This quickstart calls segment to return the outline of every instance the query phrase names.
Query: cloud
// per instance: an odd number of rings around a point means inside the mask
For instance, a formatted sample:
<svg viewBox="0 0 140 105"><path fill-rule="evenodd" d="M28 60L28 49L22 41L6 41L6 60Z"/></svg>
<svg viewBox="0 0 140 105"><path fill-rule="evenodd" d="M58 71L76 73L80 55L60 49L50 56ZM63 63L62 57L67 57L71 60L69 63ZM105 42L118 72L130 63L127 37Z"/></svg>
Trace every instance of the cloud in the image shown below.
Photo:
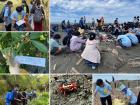
<svg viewBox="0 0 140 105"><path fill-rule="evenodd" d="M107 22L112 21L117 17L121 18L120 19L120 21L125 21L132 20L135 15L139 15L140 11L140 1L138 0L133 0L133 3L132 0L51 0L51 17L52 22L57 21L62 21L64 19L74 21L76 19L78 20L81 16L85 16L89 19L93 18L91 17L98 18L101 16L104 16Z"/></svg>

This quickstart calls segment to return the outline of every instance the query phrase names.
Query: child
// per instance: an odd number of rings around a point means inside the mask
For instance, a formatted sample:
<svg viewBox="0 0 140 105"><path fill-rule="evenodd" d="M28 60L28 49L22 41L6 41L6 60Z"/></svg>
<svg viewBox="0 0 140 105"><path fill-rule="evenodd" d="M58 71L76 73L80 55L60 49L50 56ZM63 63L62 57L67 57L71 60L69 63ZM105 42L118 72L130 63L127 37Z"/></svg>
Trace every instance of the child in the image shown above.
<svg viewBox="0 0 140 105"><path fill-rule="evenodd" d="M84 18L82 16L79 22L79 25L81 29L85 29L84 20Z"/></svg>
<svg viewBox="0 0 140 105"><path fill-rule="evenodd" d="M23 10L27 13L25 14L29 14L29 7L27 3L26 4L26 0L23 0L22 2L22 6Z"/></svg>
<svg viewBox="0 0 140 105"><path fill-rule="evenodd" d="M116 36L120 35L121 31L119 25L115 25L114 33L112 33Z"/></svg>
<svg viewBox="0 0 140 105"><path fill-rule="evenodd" d="M140 24L138 28L134 28L132 31L132 33L134 33L138 39L140 44Z"/></svg>
<svg viewBox="0 0 140 105"><path fill-rule="evenodd" d="M61 36L58 34L54 34L56 35L51 35L50 42L49 40L50 43L51 55L56 55L61 53L62 52L62 48L59 44L59 39L61 39Z"/></svg>
<svg viewBox="0 0 140 105"><path fill-rule="evenodd" d="M79 52L81 49L82 51L83 43L84 45L86 40L81 38L80 36L80 32L76 31L75 30L74 34L70 40L70 50L74 52Z"/></svg>
<svg viewBox="0 0 140 105"><path fill-rule="evenodd" d="M33 5L31 12L33 14L34 26L34 31L43 31L43 22L45 15L43 8L41 5L41 1L39 0L37 0L36 3L36 5Z"/></svg>
<svg viewBox="0 0 140 105"><path fill-rule="evenodd" d="M13 27L14 29L19 31L23 31L26 26L25 27L25 23L23 23L23 24L19 26L15 23L20 20L24 20L25 16L26 16L26 12L23 10L22 6L18 6L14 12L12 13L11 18L13 22L14 27L13 25Z"/></svg>
<svg viewBox="0 0 140 105"><path fill-rule="evenodd" d="M131 40L125 35L119 35L117 39L119 45L123 48L127 48L132 46Z"/></svg>
<svg viewBox="0 0 140 105"><path fill-rule="evenodd" d="M20 102L22 101L18 99L19 86L18 84L15 84L14 89L13 87L12 93L14 97L12 101L11 100L11 105L19 105L19 101Z"/></svg>
<svg viewBox="0 0 140 105"><path fill-rule="evenodd" d="M4 8L3 12L4 18L4 22L6 31L11 31L12 23L12 21L10 17L11 15L11 9L13 5L14 4L10 1L9 0Z"/></svg>
<svg viewBox="0 0 140 105"><path fill-rule="evenodd" d="M119 87L121 92L124 94L129 101L129 104L127 105L137 105L137 98L135 94L128 88L123 84L121 83Z"/></svg>
<svg viewBox="0 0 140 105"><path fill-rule="evenodd" d="M100 58L100 54L98 44L96 39L95 41L96 35L95 33L90 33L89 39L86 41L86 46L81 56L83 57L81 58L84 58L89 66L93 68L91 69L94 69L99 65L101 57Z"/></svg>
<svg viewBox="0 0 140 105"><path fill-rule="evenodd" d="M100 100L102 105L112 105L112 102L111 93L114 93L112 91L112 87L108 84L103 82L103 80L102 79L98 79L96 82L95 96L95 98L98 92L100 95ZM106 104L107 101L108 104Z"/></svg>
<svg viewBox="0 0 140 105"><path fill-rule="evenodd" d="M126 34L126 36L131 40L132 44L133 45L137 45L138 43L139 42L137 37L135 37L137 36L131 33Z"/></svg>
<svg viewBox="0 0 140 105"><path fill-rule="evenodd" d="M9 90L6 94L6 105L11 105L11 101L14 100L14 96L12 92L12 90Z"/></svg>

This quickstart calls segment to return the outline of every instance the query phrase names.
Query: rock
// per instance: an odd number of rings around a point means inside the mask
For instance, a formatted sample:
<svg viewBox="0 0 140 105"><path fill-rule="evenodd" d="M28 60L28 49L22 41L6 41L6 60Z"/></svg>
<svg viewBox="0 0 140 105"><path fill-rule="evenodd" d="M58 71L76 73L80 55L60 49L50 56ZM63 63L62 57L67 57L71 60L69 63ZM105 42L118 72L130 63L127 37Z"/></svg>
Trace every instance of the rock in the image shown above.
<svg viewBox="0 0 140 105"><path fill-rule="evenodd" d="M112 52L114 55L118 56L119 53L118 52L116 49L113 49Z"/></svg>

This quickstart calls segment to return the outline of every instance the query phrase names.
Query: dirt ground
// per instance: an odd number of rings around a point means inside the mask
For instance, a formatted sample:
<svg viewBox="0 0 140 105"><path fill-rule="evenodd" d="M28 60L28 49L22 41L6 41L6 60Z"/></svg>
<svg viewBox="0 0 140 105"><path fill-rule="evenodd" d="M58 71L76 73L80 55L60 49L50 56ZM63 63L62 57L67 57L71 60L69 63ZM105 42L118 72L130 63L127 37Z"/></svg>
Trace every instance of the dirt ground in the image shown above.
<svg viewBox="0 0 140 105"><path fill-rule="evenodd" d="M117 89L113 88L114 94L113 96L112 94L112 99L113 105L128 105L128 101ZM129 89L130 88L138 97L139 89L140 91L140 87L138 83L139 82L140 84L140 81L130 81L129 83L130 85ZM95 97L97 98L93 98L93 105L101 105L99 96ZM93 87L93 91L95 88L95 84ZM125 85L127 85L127 81L128 82L127 80Z"/></svg>
<svg viewBox="0 0 140 105"><path fill-rule="evenodd" d="M51 99L50 105L92 105L92 76L90 75L51 75L50 82L51 80L50 85L50 95L51 97L50 101ZM76 92L72 92L66 95L66 96L58 91L58 88L61 83L69 83L71 82L74 81L78 84L78 88ZM55 80L54 78L54 76L56 79L56 77L59 79Z"/></svg>
<svg viewBox="0 0 140 105"><path fill-rule="evenodd" d="M51 67L51 73L139 73L140 71L140 53L139 55L140 48L140 44L137 45L127 49L123 49L118 47L116 47L115 42L101 42L100 47L102 49L101 56L101 63L97 69L95 70L90 69L92 68L87 67L87 66L84 61L84 60L77 65L78 62L81 58L81 53L65 53L55 56L51 56L51 64L50 69ZM59 33L63 36L64 36L64 33Z"/></svg>

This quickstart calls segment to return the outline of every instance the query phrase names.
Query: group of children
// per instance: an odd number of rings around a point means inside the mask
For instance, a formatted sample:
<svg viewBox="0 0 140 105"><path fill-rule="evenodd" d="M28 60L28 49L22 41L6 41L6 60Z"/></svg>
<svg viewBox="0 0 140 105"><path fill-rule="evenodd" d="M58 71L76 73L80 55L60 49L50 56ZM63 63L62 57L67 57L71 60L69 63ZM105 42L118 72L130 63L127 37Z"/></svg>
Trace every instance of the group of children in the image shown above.
<svg viewBox="0 0 140 105"><path fill-rule="evenodd" d="M52 55L56 55L62 53L62 52L67 50L68 48L69 52L73 53L77 52L75 53L80 53L82 52L81 56L85 61L86 64L93 69L97 69L95 68L99 65L101 57L100 55L98 43L99 41L96 40L97 36L96 38L96 33L92 32L88 32L88 35L86 36L84 36L84 31L80 33L78 30L79 29L76 29L72 31L71 34L69 34L63 38L63 46L61 45L60 44L61 35L57 34L55 34L52 32L51 31L51 36L50 43L51 53Z"/></svg>
<svg viewBox="0 0 140 105"><path fill-rule="evenodd" d="M37 95L36 94L35 90L31 92L27 92L26 89L22 89L24 90L22 91L19 90L19 86L20 85L16 84L13 89L9 90L6 94L5 98L5 102L6 104L4 105L27 105L28 104L28 100L30 100L30 101L35 98L36 98Z"/></svg>
<svg viewBox="0 0 140 105"><path fill-rule="evenodd" d="M5 30L8 31L16 30L17 31L32 31L30 30L38 31L42 31L43 29L43 21L45 18L45 14L42 6L41 5L41 1L39 0L31 0L31 2L29 6L28 5L27 1L26 0L22 0L22 4L18 5L14 11L12 11L13 6L13 2L12 1L8 1L4 6L2 9L0 17L1 23L4 23L5 27Z"/></svg>
<svg viewBox="0 0 140 105"><path fill-rule="evenodd" d="M96 98L96 96L99 92L100 97L101 105L112 105L112 95L114 95L113 89L112 89L111 85L105 82L101 79L98 79L96 82L96 86L94 98ZM119 90L122 94L123 95L128 99L129 103L128 105L140 105L139 101L140 99L139 95L140 95L139 93L138 98L133 91L122 83L120 81L118 89L119 89Z"/></svg>
<svg viewBox="0 0 140 105"><path fill-rule="evenodd" d="M55 32L52 28L51 35L50 43L51 53L52 55L56 55L62 53L63 51L70 50L70 52L82 52L81 57L85 60L85 64L93 69L96 69L100 63L101 58L100 51L99 43L101 39L100 38L100 31L104 31L102 29L98 30L100 28L105 25L104 22L104 17L103 17L100 19L98 19L98 27L95 27L95 22L94 18L92 23L95 29L91 30L92 29L86 29L86 17L82 17L79 22L78 25L74 24L75 25L70 24L70 21L67 22L67 24L66 26L65 21L61 22L63 23L61 24L63 33L66 34L64 37L59 34L54 34ZM132 27L134 28L128 27L123 33L125 34L119 34L115 35L113 33L112 36L114 35L114 39L115 37L116 39L116 44L117 48L119 44L122 48L126 48L137 45L139 42L140 44L140 25L136 26L138 27ZM116 26L120 26L118 18L116 18L114 22L115 27ZM127 24L123 26L130 26ZM69 27L66 27L67 25Z"/></svg>
<svg viewBox="0 0 140 105"><path fill-rule="evenodd" d="M139 42L140 44L140 28L135 28L131 30L130 29L129 33L123 35L119 35L117 38L117 41L119 45L123 48L127 48L137 45Z"/></svg>

